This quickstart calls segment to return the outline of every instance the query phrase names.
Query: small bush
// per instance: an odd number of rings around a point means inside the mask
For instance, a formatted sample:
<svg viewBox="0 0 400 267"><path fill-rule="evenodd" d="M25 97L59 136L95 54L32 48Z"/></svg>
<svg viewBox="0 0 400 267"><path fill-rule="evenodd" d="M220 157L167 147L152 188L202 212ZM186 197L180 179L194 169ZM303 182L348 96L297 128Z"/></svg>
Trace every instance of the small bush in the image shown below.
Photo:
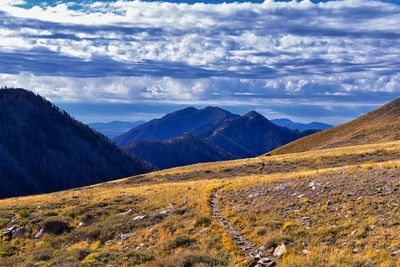
<svg viewBox="0 0 400 267"><path fill-rule="evenodd" d="M211 219L209 217L203 216L205 217L201 217L196 220L195 227L208 227L211 223Z"/></svg>
<svg viewBox="0 0 400 267"><path fill-rule="evenodd" d="M138 265L143 264L150 261L154 259L155 257L153 252L149 251L137 252L135 251L128 254L129 263L134 266Z"/></svg>
<svg viewBox="0 0 400 267"><path fill-rule="evenodd" d="M16 248L14 247L3 247L5 248L0 248L0 256L4 258L5 257L9 257L15 254L16 252Z"/></svg>
<svg viewBox="0 0 400 267"><path fill-rule="evenodd" d="M34 260L37 261L47 261L51 259L52 257L52 252L49 250L42 250L37 252L36 252L34 256L33 257Z"/></svg>
<svg viewBox="0 0 400 267"><path fill-rule="evenodd" d="M169 242L168 241L167 248L169 249L182 248L189 247L193 245L197 242L196 240L185 235L179 235L174 239Z"/></svg>
<svg viewBox="0 0 400 267"><path fill-rule="evenodd" d="M16 214L17 217L21 219L25 219L29 217L30 215L30 211L24 208L23 208L19 210L18 210Z"/></svg>

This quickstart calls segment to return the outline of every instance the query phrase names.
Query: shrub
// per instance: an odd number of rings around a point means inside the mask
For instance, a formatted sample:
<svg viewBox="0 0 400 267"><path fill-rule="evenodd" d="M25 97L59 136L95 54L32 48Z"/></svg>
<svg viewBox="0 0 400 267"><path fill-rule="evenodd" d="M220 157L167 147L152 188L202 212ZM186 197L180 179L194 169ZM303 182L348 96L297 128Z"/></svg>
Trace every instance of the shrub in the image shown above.
<svg viewBox="0 0 400 267"><path fill-rule="evenodd" d="M25 219L29 217L30 215L30 211L24 208L23 208L19 210L18 210L16 214L17 217L21 219Z"/></svg>
<svg viewBox="0 0 400 267"><path fill-rule="evenodd" d="M4 258L5 257L9 257L15 254L16 252L16 248L14 247L3 247L5 248L0 248L0 256Z"/></svg>
<svg viewBox="0 0 400 267"><path fill-rule="evenodd" d="M179 235L174 239L168 242L167 247L169 249L182 248L189 247L193 245L197 242L196 240L185 235Z"/></svg>
<svg viewBox="0 0 400 267"><path fill-rule="evenodd" d="M155 258L154 253L151 251L147 251L139 252L135 251L128 254L129 263L132 265L136 266L137 265L143 264L152 260Z"/></svg>
<svg viewBox="0 0 400 267"><path fill-rule="evenodd" d="M205 217L201 217L196 220L195 227L208 227L211 223L211 219L209 217L203 216Z"/></svg>

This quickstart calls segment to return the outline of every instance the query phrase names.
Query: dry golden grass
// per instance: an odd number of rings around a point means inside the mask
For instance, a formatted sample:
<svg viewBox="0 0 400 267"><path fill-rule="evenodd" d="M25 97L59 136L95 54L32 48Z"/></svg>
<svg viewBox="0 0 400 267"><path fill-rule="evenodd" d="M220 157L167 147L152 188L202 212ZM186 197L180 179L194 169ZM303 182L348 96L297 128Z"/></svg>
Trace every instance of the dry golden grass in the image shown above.
<svg viewBox="0 0 400 267"><path fill-rule="evenodd" d="M341 147L374 143L400 140L400 121L398 120L400 112L400 99L396 100L377 109L357 119L342 125L320 132L310 135L290 143L273 151L272 154L279 154L292 153L337 147Z"/></svg>
<svg viewBox="0 0 400 267"><path fill-rule="evenodd" d="M212 189L223 186L223 192L235 192L256 186L265 186L283 179L290 180L301 180L313 176L318 177L339 172L353 173L366 172L376 169L390 170L400 166L400 161L395 160L400 154L400 142L336 149L306 153L266 157L219 163L202 164L162 171L79 189L50 194L10 199L0 200L0 230L15 224L23 225L32 230L31 234L10 241L0 240L0 266L62 266L62 264L76 264L84 266L104 266L108 264L120 266L134 266L138 265L161 266L191 266L196 263L208 266L245 266L247 261L243 253L236 248L233 243L217 222L211 219L208 200ZM32 238L42 223L49 219L66 220L73 230L59 235L47 235L39 239ZM252 223L259 223L257 217L255 222L248 223L246 211L235 212L235 208L228 208L225 214L230 221L236 222L235 226L248 224L243 230L257 245L269 240L254 238L254 231L263 230L258 227L251 227ZM319 247L312 250L306 260L302 255L290 253L280 262L284 265L297 267L296 262L318 266L318 258L322 255ZM78 227L79 223L91 216L95 217L93 224L85 227ZM170 209L175 212L164 217L154 216L161 211ZM121 235L130 233L135 235L121 242ZM276 233L267 229L264 235L273 238ZM146 215L146 219L135 221L131 220L138 215ZM369 257L376 258L376 254L367 254L362 256L362 260ZM336 248L338 257L347 251ZM294 226L287 220L285 229L290 229ZM324 253L329 257L335 262L334 253ZM224 204L230 205L230 200L222 198ZM192 181L178 181L183 177ZM127 215L117 215L129 211ZM266 220L261 216L259 222ZM17 217L17 222L10 222ZM257 169L264 164L263 169ZM274 169L269 173L268 168Z"/></svg>

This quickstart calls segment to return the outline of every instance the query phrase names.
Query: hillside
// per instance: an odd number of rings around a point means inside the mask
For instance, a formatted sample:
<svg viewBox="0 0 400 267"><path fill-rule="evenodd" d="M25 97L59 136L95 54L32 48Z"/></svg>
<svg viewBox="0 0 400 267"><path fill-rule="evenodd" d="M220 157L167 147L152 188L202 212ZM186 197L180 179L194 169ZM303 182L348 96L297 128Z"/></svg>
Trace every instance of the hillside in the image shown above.
<svg viewBox="0 0 400 267"><path fill-rule="evenodd" d="M300 137L300 133L289 130L278 126L274 124L257 112L252 111L238 118L228 121L222 124L203 136L202 137L209 142L238 158L252 157L260 155L280 146L288 143Z"/></svg>
<svg viewBox="0 0 400 267"><path fill-rule="evenodd" d="M198 134L215 126L226 120L229 120L238 116L219 108L213 107L207 107L201 110L191 107L165 115L163 118L153 120L131 130L126 133L115 138L115 143L121 147L126 146L135 141L143 140L164 141L181 135L187 133Z"/></svg>
<svg viewBox="0 0 400 267"><path fill-rule="evenodd" d="M255 261L282 266L397 266L400 262L399 224L400 170L400 141L390 143L358 146L213 163L199 164L155 172L89 187L51 194L0 200L0 266L146 266L169 267L204 266L246 266ZM249 256L255 252L261 253L262 257Z"/></svg>
<svg viewBox="0 0 400 267"><path fill-rule="evenodd" d="M274 154L290 153L330 148L357 145L400 140L400 98L394 101L366 114L363 116L348 123L320 132L314 134L295 141L273 151Z"/></svg>
<svg viewBox="0 0 400 267"><path fill-rule="evenodd" d="M0 169L1 176L0 191L0 198L6 197L41 193L98 183L145 172L147 168L139 161L125 154L103 136L98 134L86 126L73 119L69 115L41 97L23 89L0 89Z"/></svg>
<svg viewBox="0 0 400 267"><path fill-rule="evenodd" d="M156 169L165 169L180 166L188 165L203 162L210 162L233 159L234 157L212 145L190 134L184 134L184 135L164 141L150 141L146 140L142 141L136 141L132 143L124 149L127 153L135 156L148 163Z"/></svg>

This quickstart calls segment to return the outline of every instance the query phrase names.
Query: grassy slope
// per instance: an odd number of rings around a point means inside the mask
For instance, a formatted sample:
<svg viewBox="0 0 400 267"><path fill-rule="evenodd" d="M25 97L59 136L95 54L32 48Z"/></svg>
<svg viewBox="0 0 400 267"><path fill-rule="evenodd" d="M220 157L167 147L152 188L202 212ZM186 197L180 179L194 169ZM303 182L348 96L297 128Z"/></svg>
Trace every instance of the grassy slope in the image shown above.
<svg viewBox="0 0 400 267"><path fill-rule="evenodd" d="M180 266L194 261L216 266L245 266L247 259L234 245L218 224L211 218L208 201L211 190L222 186L222 199L227 208L224 214L233 225L257 245L271 244L269 237L279 239L283 234L283 228L274 229L271 233L259 236L260 224L268 221L265 210L258 215L242 216L247 212L240 203L245 204L249 200L241 198L238 205L232 205L234 197L255 188L267 188L280 181L302 180L308 183L309 179L321 179L330 175L356 172L361 177L369 177L374 168L398 170L400 162L394 161L400 157L400 142L335 149L241 160L209 164L201 164L162 171L79 189L50 194L20 198L0 200L0 230L13 225L23 225L33 230L31 234L10 241L0 240L0 266L23 266L36 263L40 266L56 266L68 263L86 266L103 266L109 264L124 266L146 265L155 266ZM289 252L280 262L285 266L294 266L295 262L317 263L326 256L330 260L326 266L335 262L335 255L345 255L342 266L368 266L358 264L374 257L373 263L389 265L399 263L399 257L388 256L389 251L400 245L390 238L379 238L379 244L368 243L361 255L353 254L348 254L348 247L339 247L335 244L326 246L324 250L318 251L310 247L310 254L305 260L296 248L302 241L319 242L327 232L323 230L312 232L313 239L308 239L308 235L295 235L296 241L288 244ZM42 223L51 219L66 220L72 228L71 232L56 236L47 235L38 240L33 238ZM370 225L368 213L360 218L357 225L349 223L347 231L359 230L359 225ZM78 227L78 223L91 216L95 217L94 224L84 227ZM371 199L382 210L387 204L384 199L378 196ZM171 208L175 213L162 218L152 215ZM384 235L398 230L396 225L386 225L387 232L380 232ZM289 220L274 212L270 209L276 220L284 222ZM134 233L132 237L121 241L121 234ZM145 219L137 221L131 220L138 215L148 215ZM378 255L373 251L385 247L389 249ZM312 211L321 209L317 201L316 206L310 205ZM344 205L354 205L353 202L343 202ZM271 206L275 207L276 203L271 200ZM117 215L130 210L129 214ZM343 192L351 189L343 187ZM293 221L300 219L294 216ZM18 222L10 222L16 218ZM249 223L248 218L254 218Z"/></svg>
<svg viewBox="0 0 400 267"><path fill-rule="evenodd" d="M294 153L298 152L323 149L337 147L341 147L353 145L358 145L399 140L400 138L400 120L398 119L400 115L400 99L396 100L377 109L357 119L345 124L302 138L277 149L271 153L275 154Z"/></svg>

